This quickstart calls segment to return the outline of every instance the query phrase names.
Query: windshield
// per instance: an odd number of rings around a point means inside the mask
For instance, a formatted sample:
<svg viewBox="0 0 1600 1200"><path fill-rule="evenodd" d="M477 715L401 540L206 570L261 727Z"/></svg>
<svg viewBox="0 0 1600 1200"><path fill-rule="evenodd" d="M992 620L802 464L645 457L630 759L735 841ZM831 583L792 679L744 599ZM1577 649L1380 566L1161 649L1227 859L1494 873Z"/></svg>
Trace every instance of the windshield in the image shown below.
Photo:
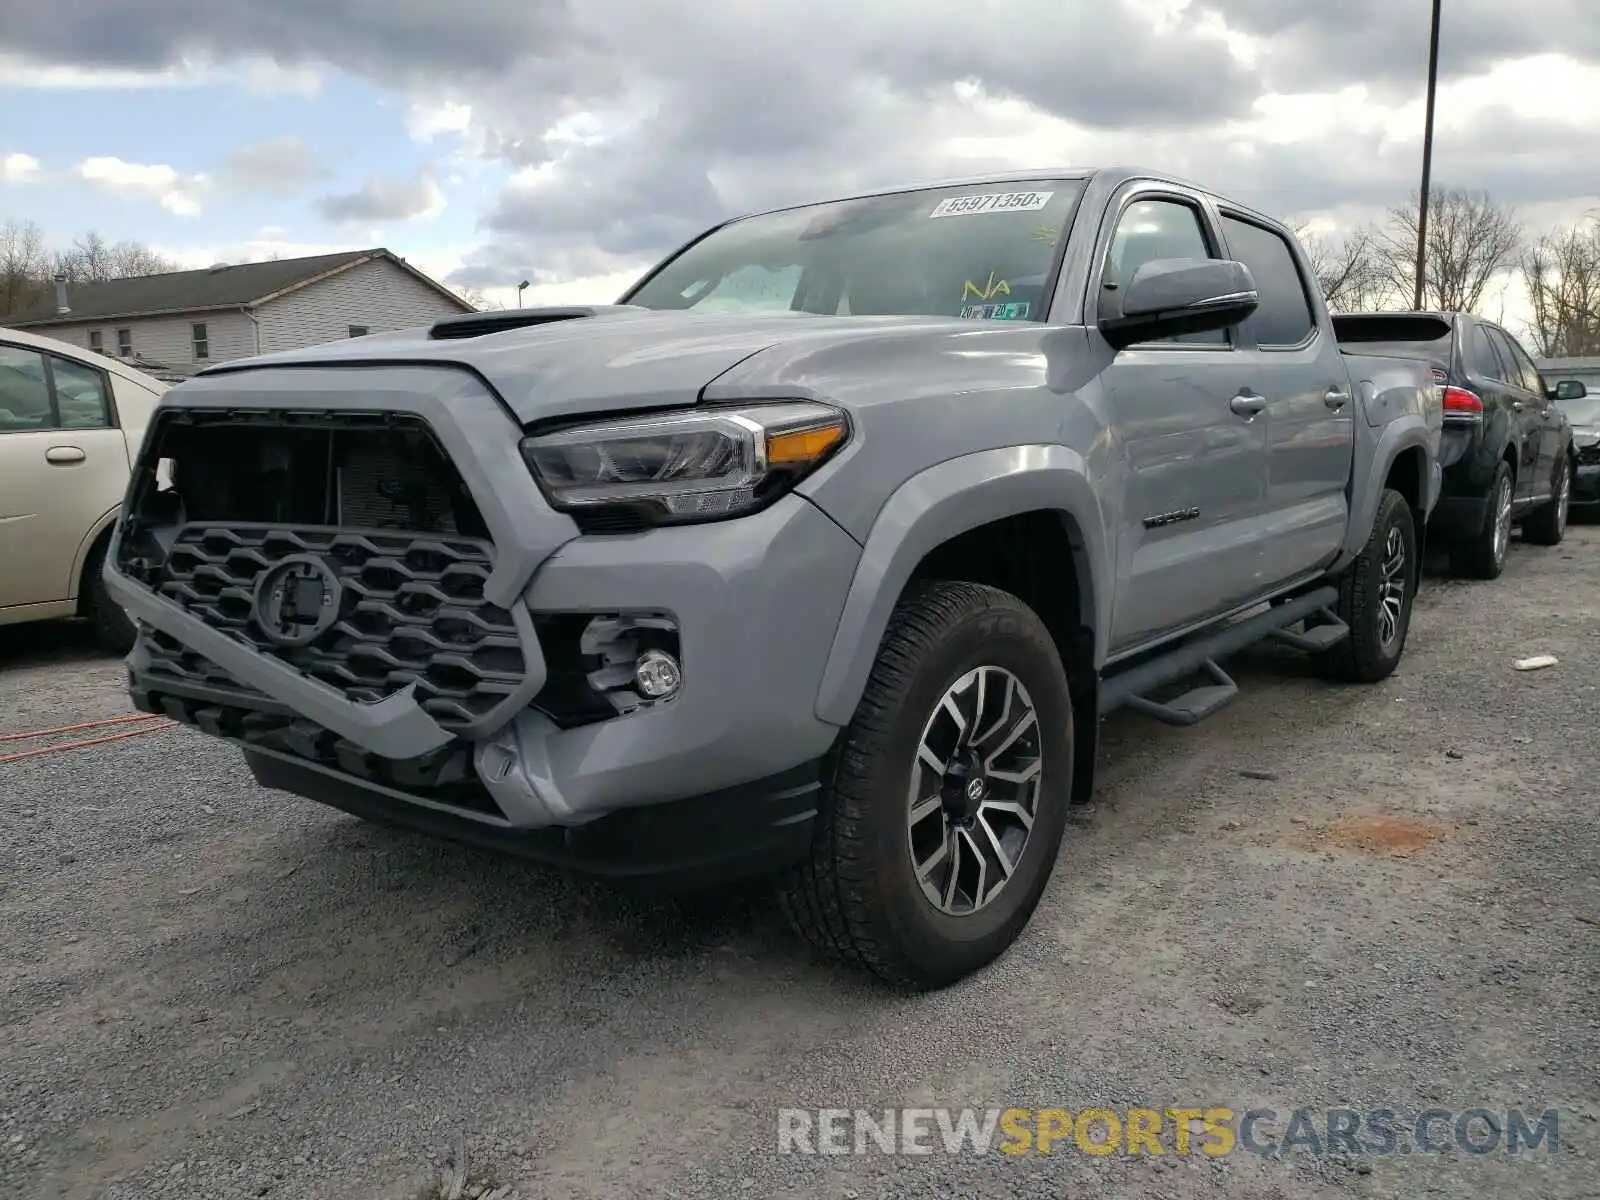
<svg viewBox="0 0 1600 1200"><path fill-rule="evenodd" d="M1592 393L1582 398L1573 400L1563 400L1556 402L1566 414L1569 422L1574 426L1593 427L1600 427L1600 394Z"/></svg>
<svg viewBox="0 0 1600 1200"><path fill-rule="evenodd" d="M716 230L669 262L622 302L650 308L719 312L795 311L831 315L923 315L976 319L1043 320L1056 253L1083 187L1083 180L1042 181L928 189L809 206L742 219Z"/></svg>

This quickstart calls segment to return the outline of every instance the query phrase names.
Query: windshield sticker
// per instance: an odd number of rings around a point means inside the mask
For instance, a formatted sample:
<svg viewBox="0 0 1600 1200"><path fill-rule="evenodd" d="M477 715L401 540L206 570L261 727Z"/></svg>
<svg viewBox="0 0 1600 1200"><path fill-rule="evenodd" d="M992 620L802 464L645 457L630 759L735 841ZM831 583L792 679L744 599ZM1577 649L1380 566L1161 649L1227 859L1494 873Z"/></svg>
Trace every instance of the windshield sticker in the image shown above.
<svg viewBox="0 0 1600 1200"><path fill-rule="evenodd" d="M1032 212L1044 209L1054 195L1053 191L1026 191L949 197L940 201L929 215L931 218L1001 212Z"/></svg>
<svg viewBox="0 0 1600 1200"><path fill-rule="evenodd" d="M964 304L970 295L980 301L991 301L998 296L1009 296L1011 292L1008 280L996 279L996 273L992 271L985 285L980 286L969 280L964 283L962 298Z"/></svg>
<svg viewBox="0 0 1600 1200"><path fill-rule="evenodd" d="M959 316L963 319L972 319L1023 320L1029 317L1032 305L1028 302L1005 302L967 305L962 305Z"/></svg>

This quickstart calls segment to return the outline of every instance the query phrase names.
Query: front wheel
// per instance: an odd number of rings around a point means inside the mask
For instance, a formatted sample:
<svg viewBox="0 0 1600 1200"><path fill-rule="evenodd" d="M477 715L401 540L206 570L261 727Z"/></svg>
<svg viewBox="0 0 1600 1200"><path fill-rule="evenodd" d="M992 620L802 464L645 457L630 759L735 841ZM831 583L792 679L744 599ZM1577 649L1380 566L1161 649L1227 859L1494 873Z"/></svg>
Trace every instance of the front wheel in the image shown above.
<svg viewBox="0 0 1600 1200"><path fill-rule="evenodd" d="M1523 521L1522 529L1524 541L1534 544L1548 546L1558 545L1563 540L1569 517L1572 481L1572 468L1566 456L1562 455L1557 462L1555 475L1552 481L1552 500Z"/></svg>
<svg viewBox="0 0 1600 1200"><path fill-rule="evenodd" d="M1050 877L1067 819L1073 765L1072 706L1057 647L1037 615L1017 598L988 586L936 581L916 588L895 610L864 694L831 770L809 857L780 880L779 898L792 924L817 949L903 987L928 988L951 984L1004 954L1025 927Z"/></svg>
<svg viewBox="0 0 1600 1200"><path fill-rule="evenodd" d="M1394 489L1384 489L1367 544L1341 577L1337 614L1350 628L1350 634L1314 660L1325 677L1352 682L1376 682L1392 674L1403 653L1420 569L1414 514L1404 496Z"/></svg>

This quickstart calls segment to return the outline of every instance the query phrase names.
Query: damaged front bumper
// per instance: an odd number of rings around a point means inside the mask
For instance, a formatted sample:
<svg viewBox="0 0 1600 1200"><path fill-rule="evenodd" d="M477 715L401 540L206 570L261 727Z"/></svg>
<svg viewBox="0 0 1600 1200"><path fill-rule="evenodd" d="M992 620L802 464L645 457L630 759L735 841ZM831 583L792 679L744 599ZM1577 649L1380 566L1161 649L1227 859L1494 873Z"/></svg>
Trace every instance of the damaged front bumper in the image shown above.
<svg viewBox="0 0 1600 1200"><path fill-rule="evenodd" d="M823 761L839 731L814 715L824 660L861 547L806 500L793 494L743 519L589 537L547 504L517 452L520 427L475 376L449 367L378 366L353 369L255 369L197 377L168 395L144 453L154 461L161 414L208 414L210 420L300 418L407 419L425 424L476 504L487 537L294 522L176 521L161 534L169 556L159 568L138 560L120 527L108 556L107 587L142 627L128 665L134 702L240 744L261 782L369 816L595 869L632 873L662 857L669 829L691 834L682 861L737 857L741 843L767 853L775 839L802 852ZM641 614L672 632L683 679L669 700L608 708L596 694L571 702L593 660L579 661L585 629L624 627ZM341 623L294 647L265 641L260 581L281 580L297 561L325 583Z"/></svg>

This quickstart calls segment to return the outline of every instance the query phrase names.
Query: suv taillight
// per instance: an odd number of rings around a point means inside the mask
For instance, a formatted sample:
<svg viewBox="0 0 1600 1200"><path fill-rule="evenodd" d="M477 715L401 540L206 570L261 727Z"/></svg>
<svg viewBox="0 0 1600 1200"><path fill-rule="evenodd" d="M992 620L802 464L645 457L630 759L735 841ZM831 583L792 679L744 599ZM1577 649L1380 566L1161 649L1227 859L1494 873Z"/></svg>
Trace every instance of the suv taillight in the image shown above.
<svg viewBox="0 0 1600 1200"><path fill-rule="evenodd" d="M1482 416L1484 408L1481 398L1470 390L1454 386L1448 386L1443 389L1442 395L1444 412L1448 415Z"/></svg>

